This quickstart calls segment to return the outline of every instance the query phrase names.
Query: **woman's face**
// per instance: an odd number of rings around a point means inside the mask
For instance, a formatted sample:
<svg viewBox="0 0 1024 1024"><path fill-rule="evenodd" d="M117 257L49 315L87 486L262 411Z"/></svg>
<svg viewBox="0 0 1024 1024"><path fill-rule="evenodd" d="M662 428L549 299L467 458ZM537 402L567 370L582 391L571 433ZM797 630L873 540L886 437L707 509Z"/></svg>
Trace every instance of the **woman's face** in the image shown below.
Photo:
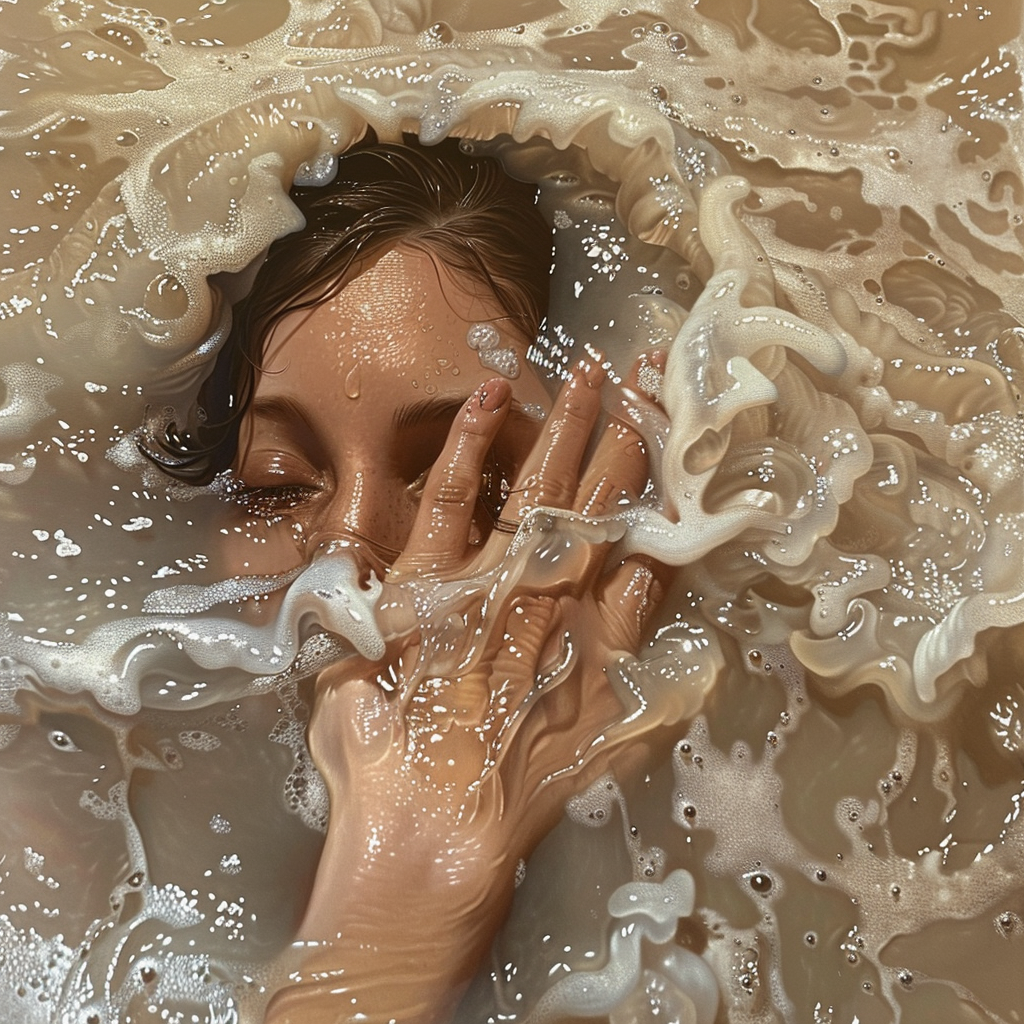
<svg viewBox="0 0 1024 1024"><path fill-rule="evenodd" d="M482 540L500 497L501 479L513 480L535 437L551 401L525 358L527 339L507 320L491 292L475 282L456 280L434 257L402 245L387 253L332 298L313 309L293 313L280 323L269 339L252 406L242 429L236 473L239 483L235 499L246 522L232 530L231 559L239 573L270 573L290 569L310 556L321 543L341 536L358 538L384 565L393 561L408 539L425 475L441 451L456 412L482 382L512 372L513 409L494 447L474 527Z"/></svg>

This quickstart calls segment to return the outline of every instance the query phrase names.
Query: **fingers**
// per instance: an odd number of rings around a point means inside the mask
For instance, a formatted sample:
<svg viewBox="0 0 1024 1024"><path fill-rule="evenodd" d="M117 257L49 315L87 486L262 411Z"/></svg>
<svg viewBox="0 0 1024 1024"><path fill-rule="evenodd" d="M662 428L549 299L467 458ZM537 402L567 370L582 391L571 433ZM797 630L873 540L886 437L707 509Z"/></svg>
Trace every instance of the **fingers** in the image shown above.
<svg viewBox="0 0 1024 1024"><path fill-rule="evenodd" d="M628 558L605 582L598 603L598 609L604 628L603 641L610 650L636 654L644 628L661 597L662 588L650 566L636 558Z"/></svg>
<svg viewBox="0 0 1024 1024"><path fill-rule="evenodd" d="M642 492L648 477L646 448L640 435L621 421L613 418L605 426L579 488L575 505L576 510L587 516L597 516L616 511L621 504L633 504Z"/></svg>
<svg viewBox="0 0 1024 1024"><path fill-rule="evenodd" d="M633 502L643 491L648 479L647 453L642 437L621 419L614 417L606 424L581 481L580 468L601 410L600 389L606 377L599 354L580 361L558 398L542 434L533 449L508 500L502 518L515 523L530 509L540 505L559 508L571 508L586 515L601 515L614 510L621 502ZM641 390L659 389L666 353L655 351L641 356L633 366L627 383Z"/></svg>
<svg viewBox="0 0 1024 1024"><path fill-rule="evenodd" d="M458 566L463 560L477 503L486 456L509 412L512 391L508 382L501 378L495 378L482 384L460 410L441 454L428 476L418 513L404 551L391 568L393 574L405 572L438 572Z"/></svg>
<svg viewBox="0 0 1024 1024"><path fill-rule="evenodd" d="M492 692L492 707L497 713L489 728L492 733L492 755L496 762L508 745L528 711L528 705L543 668L558 658L563 635L557 600L550 597L525 595L519 598L512 605L507 618L501 646L495 657L490 676Z"/></svg>
<svg viewBox="0 0 1024 1024"><path fill-rule="evenodd" d="M558 611L556 598L545 596L524 595L514 602L507 618L502 645L494 660L494 676L501 680L515 680L518 687L527 686L522 695L535 684L541 667L557 656L557 627Z"/></svg>
<svg viewBox="0 0 1024 1024"><path fill-rule="evenodd" d="M644 439L621 418L612 417L602 430L581 480L581 469L601 411L601 389L606 377L600 353L582 359L561 391L541 433L525 461L498 522L518 523L531 509L541 506L570 509L589 516L601 516L635 500L644 490L649 475ZM451 430L444 449L430 473L406 548L391 568L392 576L404 573L433 574L448 572L463 566L474 525L483 472L490 449L511 409L511 388L506 380L497 377L485 383L463 407ZM629 382L635 385L645 376L660 373L661 353L641 357L633 368Z"/></svg>
<svg viewBox="0 0 1024 1024"><path fill-rule="evenodd" d="M526 460L502 514L504 520L519 521L531 509L538 506L568 508L572 506L577 495L580 467L601 407L600 389L606 374L597 359L582 360L574 370L568 383L563 387L541 434Z"/></svg>
<svg viewBox="0 0 1024 1024"><path fill-rule="evenodd" d="M620 414L611 416L599 441L579 490L576 509L586 515L596 516L616 511L619 505L633 504L645 490L650 474L647 446L643 436L628 423L636 418L636 409L628 396L620 396ZM660 396L662 379L667 359L667 351L652 350L639 355L624 383L627 387L656 400Z"/></svg>

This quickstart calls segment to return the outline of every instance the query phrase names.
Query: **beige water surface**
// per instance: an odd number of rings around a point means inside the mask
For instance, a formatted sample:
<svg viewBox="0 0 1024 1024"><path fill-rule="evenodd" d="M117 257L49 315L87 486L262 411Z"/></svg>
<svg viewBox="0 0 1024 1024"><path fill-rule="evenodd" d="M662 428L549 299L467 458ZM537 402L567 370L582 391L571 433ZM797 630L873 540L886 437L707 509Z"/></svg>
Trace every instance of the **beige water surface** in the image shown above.
<svg viewBox="0 0 1024 1024"><path fill-rule="evenodd" d="M748 1022L1012 1022L1024 1018L1021 655L1024 584L1022 237L1020 22L1014 3L751 0L436 2L168 0L143 9L83 0L0 4L0 239L2 612L0 627L0 1016L5 1021L256 1021L276 984L316 869L327 805L303 739L309 674L344 651L341 642L301 650L296 618L251 623L243 606L286 586L296 609L320 585L311 576L225 586L221 530L259 531L237 525L218 490L171 485L137 454L139 432L187 410L251 264L274 238L299 224L287 188L330 178L334 158L371 125L382 139L460 137L538 185L556 243L552 309L532 356L554 376L588 343L607 353L615 376L651 345L671 349L660 398L671 423L648 503L625 520L623 546L675 566L673 580L630 677L677 739L663 764L583 795L527 865L512 914L456 1019ZM320 611L323 628L357 646L366 637ZM670 891L680 913L659 921L657 903ZM631 915L616 909L631 891L641 904Z"/></svg>

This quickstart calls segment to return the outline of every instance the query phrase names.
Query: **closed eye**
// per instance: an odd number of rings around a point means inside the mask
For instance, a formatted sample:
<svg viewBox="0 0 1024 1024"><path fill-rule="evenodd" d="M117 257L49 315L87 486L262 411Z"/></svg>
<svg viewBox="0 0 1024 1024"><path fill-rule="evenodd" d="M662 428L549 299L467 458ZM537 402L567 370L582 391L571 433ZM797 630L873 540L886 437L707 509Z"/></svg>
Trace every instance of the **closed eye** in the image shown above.
<svg viewBox="0 0 1024 1024"><path fill-rule="evenodd" d="M317 487L293 484L274 486L247 487L243 484L229 495L230 499L248 514L257 518L274 519L305 506L321 492Z"/></svg>

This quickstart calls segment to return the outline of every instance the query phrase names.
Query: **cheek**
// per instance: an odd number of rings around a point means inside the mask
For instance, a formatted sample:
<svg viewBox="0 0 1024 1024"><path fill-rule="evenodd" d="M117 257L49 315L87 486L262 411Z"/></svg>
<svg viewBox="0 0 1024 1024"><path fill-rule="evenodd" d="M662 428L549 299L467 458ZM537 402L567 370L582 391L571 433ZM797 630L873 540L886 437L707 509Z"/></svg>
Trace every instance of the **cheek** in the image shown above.
<svg viewBox="0 0 1024 1024"><path fill-rule="evenodd" d="M225 576L238 575L276 575L293 569L304 561L302 552L305 527L301 523L284 519L270 521L252 518L239 511L229 515L219 553Z"/></svg>

